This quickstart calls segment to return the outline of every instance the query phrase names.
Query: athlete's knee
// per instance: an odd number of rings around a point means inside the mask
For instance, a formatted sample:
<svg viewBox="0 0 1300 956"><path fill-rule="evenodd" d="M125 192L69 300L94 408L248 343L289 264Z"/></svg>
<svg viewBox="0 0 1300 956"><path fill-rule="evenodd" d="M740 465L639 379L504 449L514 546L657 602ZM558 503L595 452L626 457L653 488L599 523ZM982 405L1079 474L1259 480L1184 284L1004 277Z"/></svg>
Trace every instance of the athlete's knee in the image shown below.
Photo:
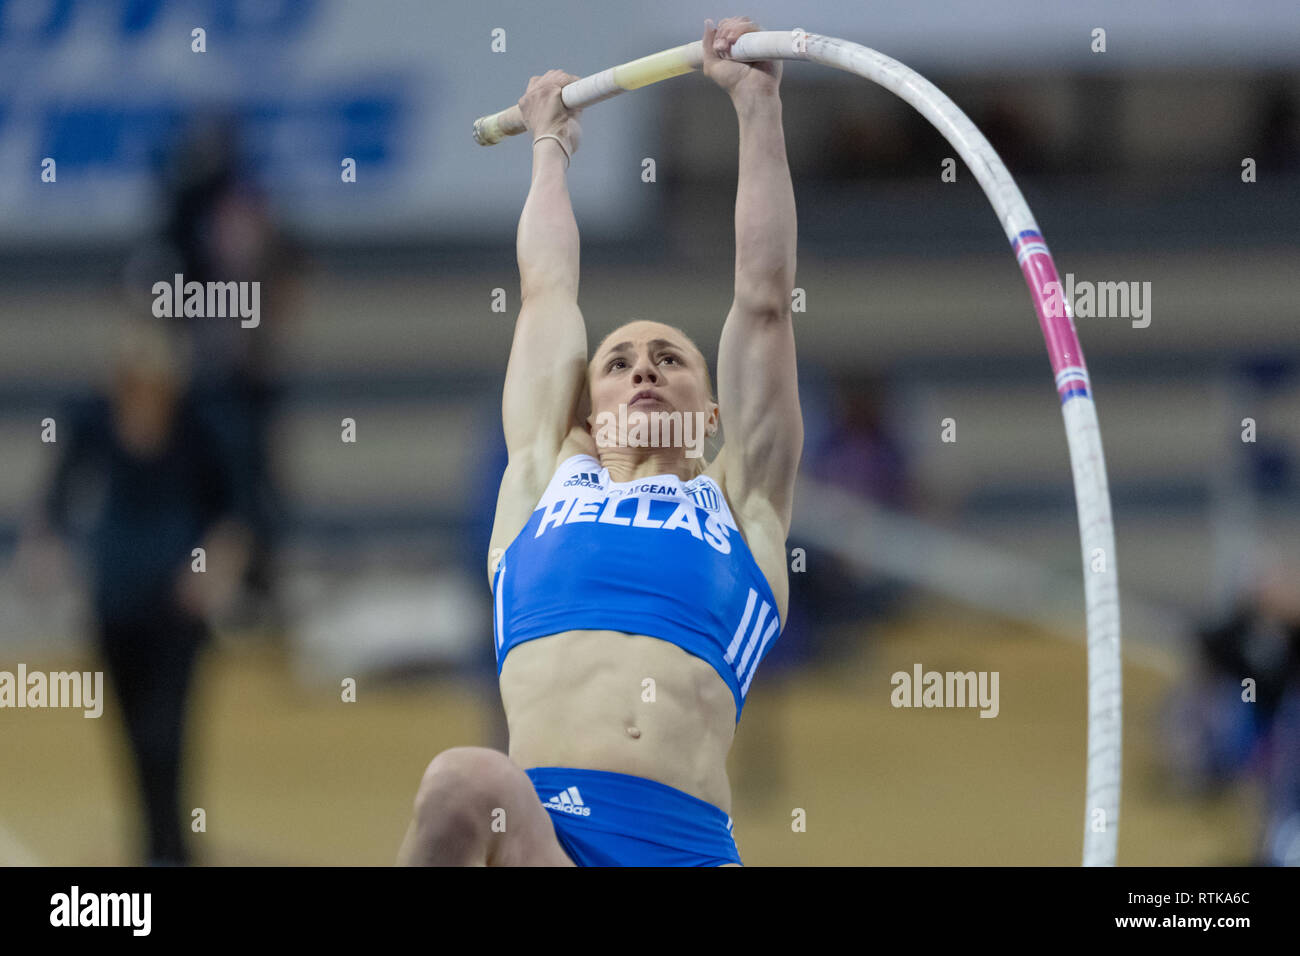
<svg viewBox="0 0 1300 956"><path fill-rule="evenodd" d="M503 775L501 761L509 761L505 755L485 748L457 747L441 752L426 768L415 797L415 818L420 825L433 828L453 828L464 831L482 832L481 839L486 841L495 807L502 802Z"/></svg>

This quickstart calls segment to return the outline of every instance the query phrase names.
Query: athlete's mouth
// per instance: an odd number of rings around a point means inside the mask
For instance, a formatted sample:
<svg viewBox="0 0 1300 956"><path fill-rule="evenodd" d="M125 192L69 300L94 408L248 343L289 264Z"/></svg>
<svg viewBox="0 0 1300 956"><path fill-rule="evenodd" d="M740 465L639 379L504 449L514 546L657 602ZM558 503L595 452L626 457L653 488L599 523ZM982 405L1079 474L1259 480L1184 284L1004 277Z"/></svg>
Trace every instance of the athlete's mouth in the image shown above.
<svg viewBox="0 0 1300 956"><path fill-rule="evenodd" d="M649 400L664 403L658 394L651 390L644 390L635 394L627 407L632 407L640 402Z"/></svg>

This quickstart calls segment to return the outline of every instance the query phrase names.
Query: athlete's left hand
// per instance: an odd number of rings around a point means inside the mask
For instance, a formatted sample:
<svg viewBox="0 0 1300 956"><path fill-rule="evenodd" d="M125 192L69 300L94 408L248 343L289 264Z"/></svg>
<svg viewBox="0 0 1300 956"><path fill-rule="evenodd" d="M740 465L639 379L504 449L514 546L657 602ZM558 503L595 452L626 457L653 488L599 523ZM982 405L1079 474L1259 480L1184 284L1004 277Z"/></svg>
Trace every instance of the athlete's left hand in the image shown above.
<svg viewBox="0 0 1300 956"><path fill-rule="evenodd" d="M715 25L711 19L705 21L705 32L702 40L703 56L703 71L734 98L754 94L771 94L777 92L782 71L782 60L745 62L728 59L732 45L743 34L760 30L760 26L748 17L728 17Z"/></svg>

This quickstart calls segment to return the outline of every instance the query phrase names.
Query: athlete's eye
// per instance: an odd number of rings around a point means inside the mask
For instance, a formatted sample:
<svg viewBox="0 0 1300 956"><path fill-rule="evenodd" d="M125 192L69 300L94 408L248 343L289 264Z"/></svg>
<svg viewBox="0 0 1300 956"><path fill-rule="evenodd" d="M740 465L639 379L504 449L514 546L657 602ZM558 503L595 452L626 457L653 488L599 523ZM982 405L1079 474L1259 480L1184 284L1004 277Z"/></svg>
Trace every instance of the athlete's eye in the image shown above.
<svg viewBox="0 0 1300 956"><path fill-rule="evenodd" d="M615 366L622 364L626 364L624 360L620 358L616 358L611 361L607 366L607 372L615 369Z"/></svg>
<svg viewBox="0 0 1300 956"><path fill-rule="evenodd" d="M671 361L675 364L680 364L680 360L674 355L670 354L666 354L663 356L663 360Z"/></svg>

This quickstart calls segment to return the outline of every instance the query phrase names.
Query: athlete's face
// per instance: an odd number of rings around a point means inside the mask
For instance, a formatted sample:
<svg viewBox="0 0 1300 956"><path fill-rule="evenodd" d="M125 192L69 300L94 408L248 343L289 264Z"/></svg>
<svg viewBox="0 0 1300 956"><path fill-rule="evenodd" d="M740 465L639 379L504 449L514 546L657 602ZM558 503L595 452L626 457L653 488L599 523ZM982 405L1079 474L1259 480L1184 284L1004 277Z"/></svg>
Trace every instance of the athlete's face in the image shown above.
<svg viewBox="0 0 1300 956"><path fill-rule="evenodd" d="M602 414L618 416L622 404L629 419L635 413L702 412L709 429L716 429L719 408L711 399L706 360L690 341L670 326L648 321L636 321L614 331L601 344L589 367L591 410L588 424L595 428Z"/></svg>

